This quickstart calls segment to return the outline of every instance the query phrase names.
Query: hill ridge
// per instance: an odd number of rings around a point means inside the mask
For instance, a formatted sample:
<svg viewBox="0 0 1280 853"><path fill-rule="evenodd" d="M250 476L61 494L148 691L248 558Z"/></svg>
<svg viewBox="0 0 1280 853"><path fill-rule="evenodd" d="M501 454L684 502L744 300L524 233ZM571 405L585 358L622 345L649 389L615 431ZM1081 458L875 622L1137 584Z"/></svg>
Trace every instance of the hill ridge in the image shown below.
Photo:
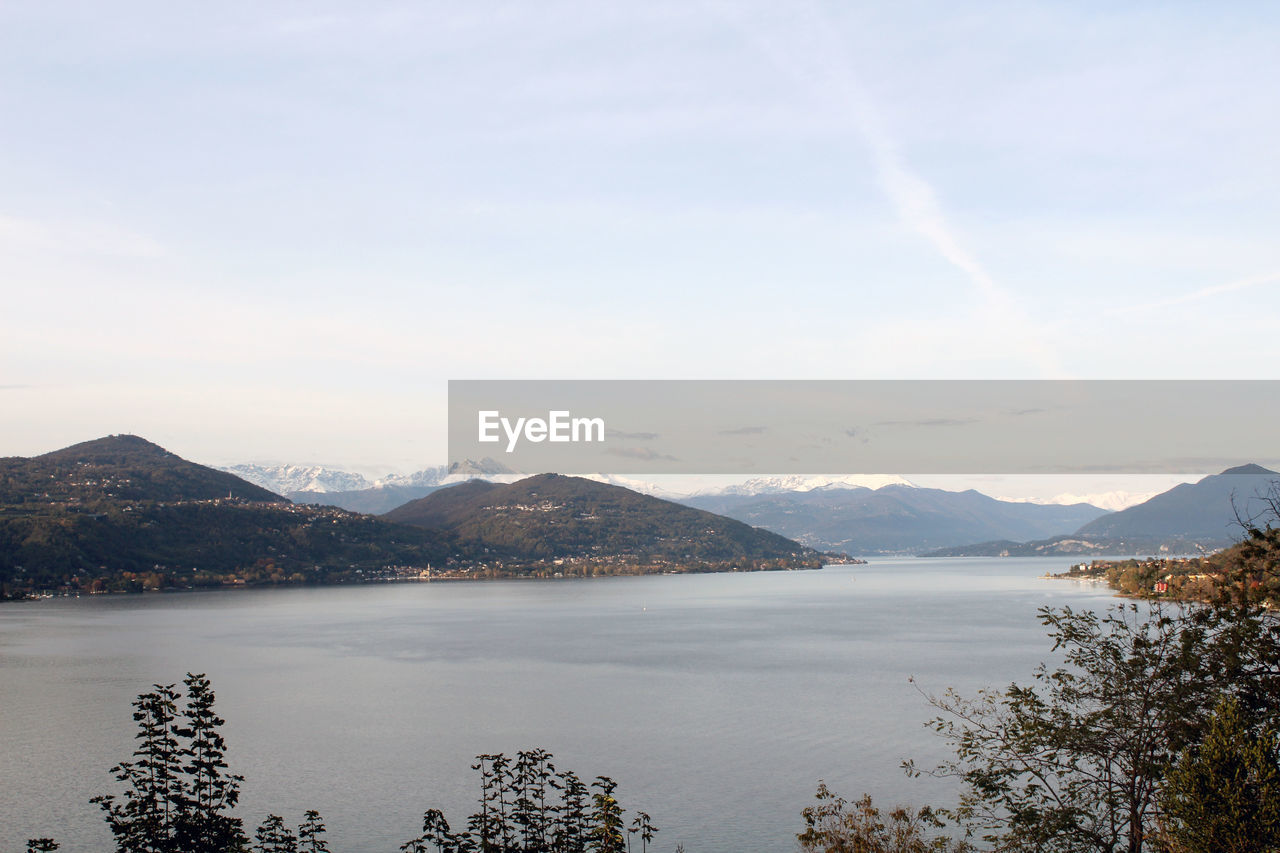
<svg viewBox="0 0 1280 853"><path fill-rule="evenodd" d="M817 552L778 534L753 527L727 517L586 478L554 474L538 474L507 485L475 480L416 499L382 516L388 520L444 531L498 554L522 553L541 559L588 559L650 561L655 563L793 560L820 563Z"/></svg>

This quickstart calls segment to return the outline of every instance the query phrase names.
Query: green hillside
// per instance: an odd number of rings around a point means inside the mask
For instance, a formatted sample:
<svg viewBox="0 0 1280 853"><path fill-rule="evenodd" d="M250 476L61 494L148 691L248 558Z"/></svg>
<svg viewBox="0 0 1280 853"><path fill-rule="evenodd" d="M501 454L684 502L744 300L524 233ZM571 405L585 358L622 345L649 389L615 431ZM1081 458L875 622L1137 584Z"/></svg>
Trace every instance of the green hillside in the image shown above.
<svg viewBox="0 0 1280 853"><path fill-rule="evenodd" d="M102 590L187 587L245 583L315 582L359 579L386 574L391 566L414 567L444 564L459 551L451 537L333 508L296 505L230 474L192 463L136 436L111 436L32 458L11 457L0 460L0 595L18 595L45 590Z"/></svg>
<svg viewBox="0 0 1280 853"><path fill-rule="evenodd" d="M250 501L286 502L284 498L230 474L190 462L138 436L114 435L86 442L31 458L17 457L0 458L0 505L64 503L90 503L101 500L122 501L136 500L161 501L214 499L232 497Z"/></svg>
<svg viewBox="0 0 1280 853"><path fill-rule="evenodd" d="M618 487L575 477L544 473L509 485L475 481L435 492L384 515L383 519L444 532L491 554L517 559L584 561L645 565L716 566L737 561L745 567L775 567L821 565L819 553L781 536L727 518Z"/></svg>

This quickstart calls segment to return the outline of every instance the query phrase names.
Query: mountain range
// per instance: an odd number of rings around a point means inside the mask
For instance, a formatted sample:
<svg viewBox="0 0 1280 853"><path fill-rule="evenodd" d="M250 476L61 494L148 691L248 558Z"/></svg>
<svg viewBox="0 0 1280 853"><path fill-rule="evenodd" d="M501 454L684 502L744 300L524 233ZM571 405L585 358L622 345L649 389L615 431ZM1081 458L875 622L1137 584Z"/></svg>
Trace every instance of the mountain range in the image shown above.
<svg viewBox="0 0 1280 853"><path fill-rule="evenodd" d="M925 556L965 556L1071 554L1197 553L1226 547L1238 541L1244 532L1240 522L1267 518L1277 506L1267 499L1275 496L1280 473L1252 464L1231 468L1193 483L1183 483L1140 504L1095 518L1070 533L1031 541L1011 541L1014 537L939 549Z"/></svg>
<svg viewBox="0 0 1280 853"><path fill-rule="evenodd" d="M878 488L829 486L800 491L705 495L682 499L684 503L774 531L821 550L834 550L861 556L915 552L986 539L1036 539L1074 529L1105 514L1105 510L1086 504L1066 506L1000 501L973 490L954 492L893 483Z"/></svg>
<svg viewBox="0 0 1280 853"><path fill-rule="evenodd" d="M497 482L513 482L524 476L489 458L478 461L466 460L448 465L435 466L405 475L391 474L373 481L359 474L323 466L311 466L239 464L221 469L286 497L295 502L334 506L360 513L381 514L444 487L477 478Z"/></svg>
<svg viewBox="0 0 1280 853"><path fill-rule="evenodd" d="M1247 466L1207 478L1206 485L1186 484L1115 513L1089 503L1034 503L993 498L975 491L954 492L916 487L900 477L831 476L790 476L756 477L745 482L683 495L643 481L614 475L588 475L590 479L721 514L787 536L813 548L861 555L925 553L943 555L1136 553L1220 548L1234 540L1231 513L1201 519L1197 514L1203 506L1229 507L1229 497L1215 483L1248 495L1280 476L1258 466ZM386 477L367 489L334 492L292 491L287 494L294 501L332 505L367 513L383 513L470 477L510 483L520 477L489 459L447 468L439 466L405 477Z"/></svg>
<svg viewBox="0 0 1280 853"><path fill-rule="evenodd" d="M891 481L873 489L845 478L762 478L729 490L670 501L598 478L545 475L523 478L488 460L425 471L411 477L387 478L365 491L398 504L379 516L313 503L334 494L311 490L340 482L313 468L282 468L275 475L308 485L301 504L231 473L190 462L136 435L100 438L33 458L0 458L0 585L5 593L57 588L85 590L155 588L235 583L341 581L404 576L427 566L453 576L763 568L791 568L821 564L823 550L860 555L927 552L934 555L1150 553L1220 548L1238 538L1240 519L1275 521L1277 473L1253 464L1173 488L1140 504L1111 514L1089 504L1045 505L997 500L974 491L950 492ZM475 479L476 473L514 483Z"/></svg>

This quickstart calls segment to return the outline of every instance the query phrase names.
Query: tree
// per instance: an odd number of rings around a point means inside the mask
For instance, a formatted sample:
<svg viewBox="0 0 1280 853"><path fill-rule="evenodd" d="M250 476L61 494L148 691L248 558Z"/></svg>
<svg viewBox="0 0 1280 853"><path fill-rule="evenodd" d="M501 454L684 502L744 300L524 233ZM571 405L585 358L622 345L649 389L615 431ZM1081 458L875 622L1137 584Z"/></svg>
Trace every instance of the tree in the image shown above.
<svg viewBox="0 0 1280 853"><path fill-rule="evenodd" d="M225 853L239 849L245 840L241 821L230 814L237 801L240 777L226 773L225 744L219 729L226 722L214 713L215 696L204 674L187 674L184 683L188 693L181 717L177 705L182 696L173 685L158 685L135 700L133 718L138 727L134 759L111 768L116 779L127 786L123 795L105 794L92 799L102 808L120 853Z"/></svg>
<svg viewBox="0 0 1280 853"><path fill-rule="evenodd" d="M594 853L623 853L625 847L623 811L613 794L617 784L608 777L598 776L592 787L600 790L592 798L594 809L592 815L593 822L589 832L590 850Z"/></svg>
<svg viewBox="0 0 1280 853"><path fill-rule="evenodd" d="M929 700L942 713L932 725L954 745L956 757L933 772L959 778L966 784L956 816L1001 850L1115 853L1141 853L1156 827L1159 790L1167 770L1183 751L1200 741L1219 697L1229 693L1246 697L1257 714L1274 713L1278 645L1273 617L1251 607L1169 609L1153 603L1148 614L1137 605L1122 606L1102 615L1044 608L1040 616L1066 665L1051 670L1042 664L1030 685L1011 684L1005 691L983 691L970 700L951 692Z"/></svg>
<svg viewBox="0 0 1280 853"><path fill-rule="evenodd" d="M178 848L186 853L221 853L234 848L243 836L242 820L229 815L239 799L239 784L244 777L226 774L225 743L219 729L226 722L213 711L215 695L205 674L188 674L184 681L188 693L184 717L187 725L174 728L175 734L187 742L179 752L183 760L185 813L175 833Z"/></svg>
<svg viewBox="0 0 1280 853"><path fill-rule="evenodd" d="M573 771L565 771L560 777L562 792L562 805L553 835L553 849L558 853L585 853L587 841L587 810L589 789Z"/></svg>
<svg viewBox="0 0 1280 853"><path fill-rule="evenodd" d="M254 853L298 853L297 840L291 831L285 826L282 817L270 813L256 831L256 842L253 847Z"/></svg>
<svg viewBox="0 0 1280 853"><path fill-rule="evenodd" d="M518 751L511 778L514 798L513 803L512 820L519 833L521 849L530 853L545 853L549 848L550 829L559 810L547 797L560 786L555 777L555 768L550 762L550 754L543 749Z"/></svg>
<svg viewBox="0 0 1280 853"><path fill-rule="evenodd" d="M797 838L801 853L967 853L973 849L967 842L954 840L936 832L946 825L934 810L927 806L917 809L899 806L888 813L886 824L879 809L873 806L871 797L865 794L854 804L832 794L823 781L819 783L816 796L819 803L802 810L806 828Z"/></svg>
<svg viewBox="0 0 1280 853"><path fill-rule="evenodd" d="M647 853L647 845L652 842L654 835L659 832L659 828L653 825L651 818L646 812L640 811L627 832L632 835L639 833L641 841L641 853ZM628 851L630 851L630 839L628 839Z"/></svg>
<svg viewBox="0 0 1280 853"><path fill-rule="evenodd" d="M53 838L38 838L36 839L28 839L26 847L27 853L51 853L58 850L59 846Z"/></svg>
<svg viewBox="0 0 1280 853"><path fill-rule="evenodd" d="M1210 721L1202 743L1186 749L1168 775L1161 793L1162 822L1173 849L1190 853L1263 853L1280 848L1280 755L1277 751L1277 736L1275 730L1251 731L1238 700L1231 696L1222 699Z"/></svg>
<svg viewBox="0 0 1280 853"><path fill-rule="evenodd" d="M134 702L133 718L139 727L135 739L139 742L133 754L136 761L123 762L111 769L115 778L127 786L121 800L111 793L91 799L102 808L120 853L180 853L177 844L178 824L187 811L187 803L181 781L182 772L181 753L174 728L179 695L172 685L156 684L151 692L141 694Z"/></svg>
<svg viewBox="0 0 1280 853"><path fill-rule="evenodd" d="M587 853L588 849L602 853L622 853L626 847L623 811L613 795L617 784L607 777L598 777L591 787L599 790L594 795L572 771L557 772L546 750L520 751L513 762L500 753L479 755L472 768L481 774L480 809L468 819L467 831L454 834L442 812L433 808L424 814L422 834L400 846L403 853ZM645 848L658 831L647 814L642 812L630 831L640 833Z"/></svg>
<svg viewBox="0 0 1280 853"><path fill-rule="evenodd" d="M329 853L328 843L323 837L326 831L325 827L318 812L314 810L307 810L304 816L304 822L299 827L298 837L300 853Z"/></svg>

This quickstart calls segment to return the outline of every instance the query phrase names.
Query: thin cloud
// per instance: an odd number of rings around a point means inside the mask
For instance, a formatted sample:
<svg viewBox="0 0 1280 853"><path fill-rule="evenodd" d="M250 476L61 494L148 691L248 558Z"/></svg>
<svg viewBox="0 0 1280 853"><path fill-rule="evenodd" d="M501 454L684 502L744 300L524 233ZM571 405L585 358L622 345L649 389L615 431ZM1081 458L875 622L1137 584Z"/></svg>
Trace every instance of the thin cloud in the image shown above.
<svg viewBox="0 0 1280 853"><path fill-rule="evenodd" d="M767 432L767 427L761 426L746 426L738 428L725 430L720 430L717 434L726 436L735 435L759 435Z"/></svg>
<svg viewBox="0 0 1280 853"><path fill-rule="evenodd" d="M628 432L612 429L607 429L605 434L607 438L614 439L647 441L656 440L661 436L657 433L649 432Z"/></svg>
<svg viewBox="0 0 1280 853"><path fill-rule="evenodd" d="M929 428L962 426L979 422L978 418L927 418L914 420L890 420L874 422L873 426L900 426Z"/></svg>
<svg viewBox="0 0 1280 853"><path fill-rule="evenodd" d="M793 34L802 44L783 44L779 35L785 28L763 28L722 5L718 7L768 58L772 64L789 77L840 108L869 151L875 177L902 223L925 239L943 259L961 272L982 298L984 308L1014 327L1029 328L1030 322L958 234L946 216L933 185L911 167L875 103L857 77L842 45L831 36L834 28L815 4L805 3L788 6L800 21ZM1025 347L1047 373L1062 373L1056 359L1035 334L1022 338Z"/></svg>
<svg viewBox="0 0 1280 853"><path fill-rule="evenodd" d="M1107 313L1111 315L1142 312L1194 302L1227 293L1231 293L1269 284L1280 282L1280 270L1241 279L1231 282L1207 287L1179 296L1137 305L1132 305L1113 309Z"/></svg>
<svg viewBox="0 0 1280 853"><path fill-rule="evenodd" d="M607 448L604 453L625 458L647 461L663 461L676 462L680 461L675 457L657 452L649 448L640 448L625 447L621 448Z"/></svg>

